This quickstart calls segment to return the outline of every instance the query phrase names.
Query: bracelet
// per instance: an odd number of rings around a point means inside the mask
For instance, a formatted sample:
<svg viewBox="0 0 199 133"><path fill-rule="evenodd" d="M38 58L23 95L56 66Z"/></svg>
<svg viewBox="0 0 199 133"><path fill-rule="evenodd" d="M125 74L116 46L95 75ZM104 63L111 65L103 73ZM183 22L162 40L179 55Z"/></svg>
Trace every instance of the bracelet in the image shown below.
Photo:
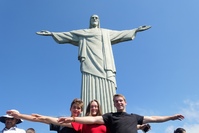
<svg viewBox="0 0 199 133"><path fill-rule="evenodd" d="M75 122L75 117L73 115L73 119L72 122Z"/></svg>

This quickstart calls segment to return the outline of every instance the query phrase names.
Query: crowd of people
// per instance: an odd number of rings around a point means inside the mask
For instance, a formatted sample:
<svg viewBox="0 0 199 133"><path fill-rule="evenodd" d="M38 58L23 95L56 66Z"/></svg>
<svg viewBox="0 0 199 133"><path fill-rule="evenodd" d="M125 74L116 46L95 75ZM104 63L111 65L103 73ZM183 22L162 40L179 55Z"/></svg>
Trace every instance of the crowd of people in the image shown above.
<svg viewBox="0 0 199 133"><path fill-rule="evenodd" d="M120 94L115 94L113 97L114 106L117 110L117 112L105 113L103 115L101 107L98 101L94 99L94 100L90 101L86 108L85 116L81 117L80 115L83 110L83 100L75 98L72 102L70 108L71 113L70 117L54 117L38 114L23 114L16 110L9 110L6 112L7 114L0 117L0 121L5 124L5 128L0 132L3 133L35 133L34 128L29 128L26 130L18 128L16 125L21 123L23 121L22 119L34 122L40 122L45 124L49 124L50 130L55 131L58 133L125 133L137 133L137 130L142 130L143 132L147 132L151 129L149 123L158 123L165 122L171 120L180 120L184 119L184 115L178 114L171 116L144 116L136 114L130 113L130 114L126 112L126 107L127 103L125 97ZM185 129L181 128L177 128L173 133L186 133Z"/></svg>

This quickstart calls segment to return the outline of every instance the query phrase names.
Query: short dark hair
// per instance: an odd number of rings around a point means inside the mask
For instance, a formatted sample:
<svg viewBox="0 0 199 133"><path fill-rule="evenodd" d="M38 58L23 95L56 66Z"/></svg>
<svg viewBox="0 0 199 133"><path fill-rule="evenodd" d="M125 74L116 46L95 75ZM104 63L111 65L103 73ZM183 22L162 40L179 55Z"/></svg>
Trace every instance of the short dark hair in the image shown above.
<svg viewBox="0 0 199 133"><path fill-rule="evenodd" d="M187 131L183 128L178 128L173 132L176 133L183 133L184 130L185 132Z"/></svg>

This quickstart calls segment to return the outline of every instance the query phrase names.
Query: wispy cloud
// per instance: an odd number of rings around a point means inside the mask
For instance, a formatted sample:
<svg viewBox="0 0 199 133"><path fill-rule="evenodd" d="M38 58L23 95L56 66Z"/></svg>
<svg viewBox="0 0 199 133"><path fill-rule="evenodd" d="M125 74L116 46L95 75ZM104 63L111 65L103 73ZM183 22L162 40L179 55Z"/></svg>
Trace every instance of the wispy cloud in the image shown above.
<svg viewBox="0 0 199 133"><path fill-rule="evenodd" d="M191 122L191 121L196 122L198 123L199 121L199 101L195 102L190 100L185 100L184 103L185 103L185 107L183 108L182 109L180 112L185 115L186 119Z"/></svg>
<svg viewBox="0 0 199 133"><path fill-rule="evenodd" d="M198 133L199 129L199 101L184 100L184 105L179 112L185 116L184 125L181 127L185 129L187 133ZM165 131L165 133L174 133L172 132L176 129L175 128L174 126L169 126Z"/></svg>

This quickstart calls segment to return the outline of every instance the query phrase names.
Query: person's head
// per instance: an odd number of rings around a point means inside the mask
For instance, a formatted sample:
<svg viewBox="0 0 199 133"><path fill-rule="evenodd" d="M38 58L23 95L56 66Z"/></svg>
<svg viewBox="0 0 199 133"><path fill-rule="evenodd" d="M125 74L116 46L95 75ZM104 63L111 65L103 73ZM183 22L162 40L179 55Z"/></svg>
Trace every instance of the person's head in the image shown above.
<svg viewBox="0 0 199 133"><path fill-rule="evenodd" d="M186 130L183 128L176 128L178 129L174 130L174 133L186 133Z"/></svg>
<svg viewBox="0 0 199 133"><path fill-rule="evenodd" d="M18 125L20 123L24 120L20 119L17 119L12 116L8 115L4 115L0 117L0 121L3 123L5 123L5 127L8 129L12 128L10 127L15 127L17 123ZM19 113L19 111L13 109L11 110Z"/></svg>
<svg viewBox="0 0 199 133"><path fill-rule="evenodd" d="M34 128L28 128L26 131L26 133L35 133L35 132Z"/></svg>
<svg viewBox="0 0 199 133"><path fill-rule="evenodd" d="M100 28L100 20L98 15L92 15L90 18L90 23L89 28Z"/></svg>
<svg viewBox="0 0 199 133"><path fill-rule="evenodd" d="M81 99L77 99L77 98L73 100L70 107L71 115L72 116L76 117L80 115L83 110L83 101Z"/></svg>
<svg viewBox="0 0 199 133"><path fill-rule="evenodd" d="M98 101L94 99L95 100L90 101L86 109L86 116L101 116L102 114L101 106L100 105Z"/></svg>
<svg viewBox="0 0 199 133"><path fill-rule="evenodd" d="M114 106L116 107L118 113L119 112L123 112L127 110L125 110L126 104L127 106L126 100L124 96L120 94L115 94L113 97Z"/></svg>

